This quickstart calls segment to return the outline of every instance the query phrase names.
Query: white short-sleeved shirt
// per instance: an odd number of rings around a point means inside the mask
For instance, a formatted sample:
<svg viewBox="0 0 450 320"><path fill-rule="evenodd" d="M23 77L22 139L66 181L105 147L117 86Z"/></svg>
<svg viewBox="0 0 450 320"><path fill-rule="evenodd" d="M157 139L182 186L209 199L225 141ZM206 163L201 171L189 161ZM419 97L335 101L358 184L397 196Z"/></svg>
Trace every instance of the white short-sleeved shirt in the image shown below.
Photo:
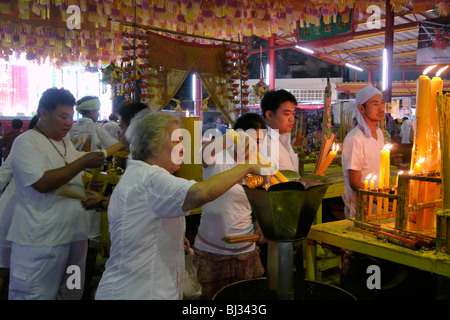
<svg viewBox="0 0 450 320"><path fill-rule="evenodd" d="M88 152L95 151L109 147L117 143L119 141L112 137L104 127L88 118L84 118L76 123L74 123L71 129L68 134L69 139L72 141L76 149L80 151L84 151ZM90 149L89 146L89 139L90 141Z"/></svg>
<svg viewBox="0 0 450 320"><path fill-rule="evenodd" d="M119 134L121 130L119 124L116 122L111 120L109 121L102 126L105 128L105 129L113 138L118 139L119 139Z"/></svg>
<svg viewBox="0 0 450 320"><path fill-rule="evenodd" d="M105 270L100 281L95 298L99 300L169 300L182 298L185 272L183 247L185 230L185 217L190 211L183 212L182 207L189 189L196 182L192 180L187 180L173 176L165 169L136 160L128 159L127 168L113 192L110 201L108 209L109 228L111 240L110 256L106 263Z"/></svg>
<svg viewBox="0 0 450 320"><path fill-rule="evenodd" d="M254 250L255 244L248 243L232 244L228 244L221 240L225 236L236 236L249 235L254 232L254 227L251 215L252 209L244 190L240 184L236 184L226 192L215 200L208 203L202 206L202 212L200 224L198 231L201 237L196 236L194 246L201 250L218 254L232 255L233 254L240 254ZM203 170L203 178L205 179L235 167L235 162L230 152L230 148L217 154L216 158L225 159L219 163L215 162ZM222 249L220 247L236 250L234 251Z"/></svg>
<svg viewBox="0 0 450 320"><path fill-rule="evenodd" d="M16 185L16 205L7 239L22 245L35 246L53 246L87 239L87 233L89 226L88 214L84 209L79 200L68 199L58 195L56 190L40 194L32 185L42 178L45 172L65 166L65 162L45 136L34 130L29 130L15 139L10 157ZM65 158L68 163L75 161L81 154L74 147L68 138L64 137L67 154ZM84 194L84 187L82 181L82 174L78 173L68 184L69 187L80 194ZM51 140L57 149L64 155L64 146L62 141Z"/></svg>
<svg viewBox="0 0 450 320"><path fill-rule="evenodd" d="M0 190L6 188L0 198L0 268L9 268L10 264L11 242L7 240L8 231L11 224L15 202L15 182L10 164L10 157L8 157L0 167Z"/></svg>
<svg viewBox="0 0 450 320"><path fill-rule="evenodd" d="M266 159L270 161L272 165L277 167L278 170L290 170L299 173L299 161L298 156L293 149L291 143L291 135L289 132L280 135L278 132L268 126L268 130L265 136L262 144L259 151ZM273 141L278 140L278 144ZM277 145L279 146L277 149Z"/></svg>
<svg viewBox="0 0 450 320"><path fill-rule="evenodd" d="M377 175L376 186L378 185L378 180L379 176L381 151L385 144L383 132L379 127L376 132L377 132L378 140L372 137L368 138L357 126L349 132L344 140L342 154L342 164L345 183L345 192L342 198L346 206L346 213L347 217L354 218L356 215L356 192L351 188L349 178L349 170L362 171L361 179L365 179L369 174L373 174Z"/></svg>

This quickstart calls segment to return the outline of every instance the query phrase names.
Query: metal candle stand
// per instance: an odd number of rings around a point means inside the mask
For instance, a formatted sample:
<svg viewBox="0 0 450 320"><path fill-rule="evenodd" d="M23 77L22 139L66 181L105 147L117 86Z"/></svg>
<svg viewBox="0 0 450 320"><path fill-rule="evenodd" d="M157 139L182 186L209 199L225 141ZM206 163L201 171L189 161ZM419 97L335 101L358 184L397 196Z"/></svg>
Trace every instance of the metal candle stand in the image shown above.
<svg viewBox="0 0 450 320"><path fill-rule="evenodd" d="M318 209L330 183L318 176L313 176L308 180L303 176L301 182L293 181L276 184L267 189L259 187L253 189L243 186L261 230L268 241L267 266L267 278L250 280L239 282L224 288L216 294L215 299L219 300L228 298L239 299L245 299L249 297L253 299L304 300L313 299L355 299L350 294L339 288L313 281L305 280L303 275L299 277L294 276L295 260L300 262L302 268L303 260L302 250L296 250L295 254L294 242L304 241L314 221Z"/></svg>

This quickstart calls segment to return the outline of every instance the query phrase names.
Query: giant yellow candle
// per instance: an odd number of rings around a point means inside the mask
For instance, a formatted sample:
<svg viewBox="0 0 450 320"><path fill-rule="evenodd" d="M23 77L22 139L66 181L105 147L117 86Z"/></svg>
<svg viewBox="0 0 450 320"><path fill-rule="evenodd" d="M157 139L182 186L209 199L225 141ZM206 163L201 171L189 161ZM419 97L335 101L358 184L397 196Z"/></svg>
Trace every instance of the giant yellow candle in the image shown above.
<svg viewBox="0 0 450 320"><path fill-rule="evenodd" d="M409 202L415 204L420 203L424 201L424 181L412 180L412 201ZM423 214L424 210L413 211L415 212L410 212L410 218L408 222L408 229L416 231L423 229ZM425 160L425 158L422 158L416 162L414 166L414 174L416 175L422 172L422 164Z"/></svg>
<svg viewBox="0 0 450 320"><path fill-rule="evenodd" d="M441 160L441 171L442 187L443 209L448 211L450 208L450 143L449 139L450 137L450 94L448 93L444 95L439 95L438 103L438 107L440 124L440 138Z"/></svg>
<svg viewBox="0 0 450 320"><path fill-rule="evenodd" d="M410 203L416 204L418 202L419 196L419 182L421 181L416 180L412 180L412 195ZM414 172L413 170L414 175L417 175L422 172L420 171L422 170L421 165L424 161L426 159L422 158L420 160L415 163L414 168Z"/></svg>
<svg viewBox="0 0 450 320"><path fill-rule="evenodd" d="M430 125L427 138L429 153L429 163L427 171L436 171L441 169L441 162L439 148L439 124L437 104L437 95L442 93L443 85L443 81L440 77L436 76L431 79L430 111ZM440 186L435 183L425 183L426 186L425 191L425 196L424 201L427 202L438 199L440 195ZM423 228L434 228L436 223L435 208L424 209L423 218Z"/></svg>
<svg viewBox="0 0 450 320"><path fill-rule="evenodd" d="M430 104L430 111L429 116L430 126L428 132L427 141L429 146L428 148L430 151L429 155L430 159L427 171L435 171L440 169L440 164L439 149L438 145L439 141L439 123L437 106L437 102L436 100L438 93L442 94L443 82L441 78L437 77L433 77L431 81Z"/></svg>
<svg viewBox="0 0 450 320"><path fill-rule="evenodd" d="M419 159L426 158L427 154L427 133L430 126L430 107L431 85L431 80L426 75L421 75L417 81L416 106L416 128L415 132L413 150L411 162L411 169L413 169L415 164Z"/></svg>

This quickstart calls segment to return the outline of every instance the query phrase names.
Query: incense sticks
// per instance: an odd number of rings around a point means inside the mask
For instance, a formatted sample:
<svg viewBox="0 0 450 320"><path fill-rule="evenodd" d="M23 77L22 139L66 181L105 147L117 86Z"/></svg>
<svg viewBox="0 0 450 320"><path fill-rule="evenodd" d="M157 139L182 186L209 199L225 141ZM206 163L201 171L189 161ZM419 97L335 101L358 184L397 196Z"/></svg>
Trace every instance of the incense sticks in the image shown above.
<svg viewBox="0 0 450 320"><path fill-rule="evenodd" d="M314 172L314 174L318 174L319 170L324 164L326 160L326 158L329 152L335 137L335 133L331 133L329 137L325 135L323 135L323 141L315 167ZM322 171L324 172L326 168Z"/></svg>
<svg viewBox="0 0 450 320"><path fill-rule="evenodd" d="M226 236L222 238L222 242L223 241L229 244L239 243L248 242L254 242L258 240L260 236L257 234L251 234L253 235L239 236Z"/></svg>

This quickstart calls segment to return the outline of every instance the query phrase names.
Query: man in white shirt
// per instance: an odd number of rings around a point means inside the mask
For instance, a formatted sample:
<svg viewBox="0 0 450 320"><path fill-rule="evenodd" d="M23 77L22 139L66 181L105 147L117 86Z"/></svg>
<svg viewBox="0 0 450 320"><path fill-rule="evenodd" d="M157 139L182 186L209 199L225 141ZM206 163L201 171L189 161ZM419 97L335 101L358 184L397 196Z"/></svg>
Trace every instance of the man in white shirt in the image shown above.
<svg viewBox="0 0 450 320"><path fill-rule="evenodd" d="M69 132L68 136L72 141L78 151L86 151L88 152L103 149L111 146L117 143L118 139L111 136L106 129L96 122L99 116L100 102L98 98L94 96L87 96L77 101L76 109L82 116L82 118L78 120L78 122L74 124Z"/></svg>
<svg viewBox="0 0 450 320"><path fill-rule="evenodd" d="M282 89L267 92L261 101L261 107L264 119L268 127L268 130L259 153L266 156L275 168L279 170L291 170L299 173L299 163L298 156L294 151L291 144L291 131L294 125L295 115L295 110L297 103L296 98L288 91Z"/></svg>
<svg viewBox="0 0 450 320"><path fill-rule="evenodd" d="M373 87L366 87L358 92L356 97L357 113L357 119L358 125L349 132L344 140L342 154L342 159L343 171L345 182L345 191L343 198L345 205L345 216L353 219L356 215L356 190L364 188L364 178L370 174L376 174L378 180L380 165L380 152L385 144L383 132L379 127L379 122L383 120L385 107L382 95L380 91Z"/></svg>
<svg viewBox="0 0 450 320"><path fill-rule="evenodd" d="M105 128L100 125L97 121L101 104L98 98L94 96L86 96L77 101L76 111L82 115L82 118L76 123L74 123L68 134L68 137L72 142L77 150L89 152L105 149L119 142L118 139L112 137ZM101 236L101 212L94 210L90 212L91 224L90 238L93 239Z"/></svg>
<svg viewBox="0 0 450 320"><path fill-rule="evenodd" d="M111 114L109 117L109 121L103 125L103 126L113 138L118 139L119 139L120 130L121 130L119 125L118 122L118 116L114 114Z"/></svg>
<svg viewBox="0 0 450 320"><path fill-rule="evenodd" d="M404 117L402 123L400 132L401 142L403 144L408 144L412 143L411 138L411 133L413 125L412 126L412 121L406 117Z"/></svg>
<svg viewBox="0 0 450 320"><path fill-rule="evenodd" d="M82 292L89 225L89 213L83 209L79 200L64 198L57 194L57 189L66 184L73 190L82 194L84 189L81 173L85 168L96 168L103 164L104 152L79 153L66 136L72 126L75 101L74 97L68 90L53 88L45 91L39 102L38 109L39 121L35 128L24 133L15 140L10 156L16 187L16 204L7 239L12 242L11 254L9 299L16 300L22 299L31 300L42 299L46 300L59 299L81 299ZM68 281L69 275L74 275L73 281Z"/></svg>

